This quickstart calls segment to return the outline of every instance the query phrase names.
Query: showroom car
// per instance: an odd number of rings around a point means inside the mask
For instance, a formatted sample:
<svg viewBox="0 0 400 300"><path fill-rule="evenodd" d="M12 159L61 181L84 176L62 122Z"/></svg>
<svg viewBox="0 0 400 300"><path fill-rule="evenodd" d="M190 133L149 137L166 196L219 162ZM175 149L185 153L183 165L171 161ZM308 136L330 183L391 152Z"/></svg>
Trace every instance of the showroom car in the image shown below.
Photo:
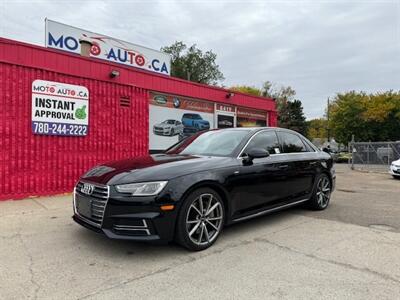
<svg viewBox="0 0 400 300"><path fill-rule="evenodd" d="M210 124L209 121L203 119L200 114L192 113L184 113L182 117L182 124L186 127L196 128L198 131L207 130L210 128Z"/></svg>
<svg viewBox="0 0 400 300"><path fill-rule="evenodd" d="M73 219L78 223L94 231L105 234L108 238L141 241L155 241L168 242L174 240L190 250L202 250L208 248L215 242L225 226L304 203L313 210L322 210L328 207L330 197L335 185L335 173L333 161L330 155L320 150L304 137L293 131L277 128L229 128L198 133L179 142L163 153L106 163L93 168L81 177L74 190L73 210L74 214Z"/></svg>
<svg viewBox="0 0 400 300"><path fill-rule="evenodd" d="M173 136L182 133L184 125L179 121L177 120L169 119L157 124L153 125L153 130L154 134L158 135L167 136Z"/></svg>

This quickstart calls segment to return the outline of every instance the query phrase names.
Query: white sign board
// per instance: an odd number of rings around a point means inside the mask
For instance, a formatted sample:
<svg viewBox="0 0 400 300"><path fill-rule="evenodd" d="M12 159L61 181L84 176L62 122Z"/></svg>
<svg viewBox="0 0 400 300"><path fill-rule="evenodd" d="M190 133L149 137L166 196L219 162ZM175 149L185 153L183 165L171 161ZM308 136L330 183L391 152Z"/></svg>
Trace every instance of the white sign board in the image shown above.
<svg viewBox="0 0 400 300"><path fill-rule="evenodd" d="M85 136L88 132L89 108L89 92L86 87L42 80L35 80L32 84L32 131L34 134L53 135L76 136Z"/></svg>
<svg viewBox="0 0 400 300"><path fill-rule="evenodd" d="M81 53L81 46L79 42L81 39L92 42L92 46L90 50L90 56L104 60L125 65L143 69L161 74L170 75L170 57L168 54L141 46L126 42L110 37L81 29L53 21L46 19L46 39L45 43L47 47L74 53Z"/></svg>

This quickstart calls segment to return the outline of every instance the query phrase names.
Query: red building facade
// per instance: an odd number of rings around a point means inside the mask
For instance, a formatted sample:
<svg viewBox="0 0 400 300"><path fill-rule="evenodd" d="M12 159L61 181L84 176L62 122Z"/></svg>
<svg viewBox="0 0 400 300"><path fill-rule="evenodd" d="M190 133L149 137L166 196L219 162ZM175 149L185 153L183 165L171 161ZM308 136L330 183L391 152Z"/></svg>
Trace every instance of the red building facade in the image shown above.
<svg viewBox="0 0 400 300"><path fill-rule="evenodd" d="M231 94L229 90L195 83L81 56L5 39L0 40L0 200L19 199L30 196L49 195L70 192L81 173L102 162L136 156L143 156L149 153L149 136L152 130L149 121L151 98L153 94L169 97L193 100L197 103L211 103L215 109L216 123L219 110L233 110L238 118L248 118L248 122L242 121L245 127L255 117L255 124L264 118L266 126L276 126L277 115L274 100L237 93ZM42 80L87 87L89 94L90 117L88 134L84 136L35 135L32 130L32 83L36 80ZM117 76L109 76L113 71Z"/></svg>

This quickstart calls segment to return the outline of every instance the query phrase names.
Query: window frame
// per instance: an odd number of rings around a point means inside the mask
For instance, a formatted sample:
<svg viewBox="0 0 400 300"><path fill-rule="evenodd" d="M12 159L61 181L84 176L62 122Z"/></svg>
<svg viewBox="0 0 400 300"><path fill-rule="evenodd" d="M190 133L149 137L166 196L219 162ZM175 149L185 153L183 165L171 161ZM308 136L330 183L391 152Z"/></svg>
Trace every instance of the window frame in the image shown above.
<svg viewBox="0 0 400 300"><path fill-rule="evenodd" d="M282 153L281 152L281 146L278 137L277 132L274 130L260 130L260 131L253 135L252 137L243 149L242 154L246 152L245 151L249 145L250 145L253 140L253 139L257 138L258 135L267 133L271 133L275 135L277 144L279 148L280 153L270 153L270 155L274 155ZM267 148L266 150L268 151Z"/></svg>
<svg viewBox="0 0 400 300"><path fill-rule="evenodd" d="M305 143L304 139L302 136L295 132L291 132L283 130L279 130L276 132L278 138L281 150L282 151L281 154L289 155L290 154L300 154L311 153L316 152L314 148L309 145ZM280 137L279 138L279 133L284 133L293 135L298 137L302 143L303 145L303 147L308 151L294 152L284 152L284 147ZM310 148L314 151L310 151L309 149Z"/></svg>
<svg viewBox="0 0 400 300"><path fill-rule="evenodd" d="M309 147L313 150L309 152L319 152L318 146L317 148L311 141L310 141L306 138L301 139L304 141L302 142L309 146Z"/></svg>
<svg viewBox="0 0 400 300"><path fill-rule="evenodd" d="M239 152L238 151L237 159L242 159L243 157L242 155L244 151L254 137L263 132L274 132L278 140L278 144L279 144L280 151L282 151L281 144L280 146L279 138L277 134L277 131L273 129L264 129L256 132L249 137L247 141L243 146ZM278 153L280 154L272 154L274 155L278 155L283 153Z"/></svg>

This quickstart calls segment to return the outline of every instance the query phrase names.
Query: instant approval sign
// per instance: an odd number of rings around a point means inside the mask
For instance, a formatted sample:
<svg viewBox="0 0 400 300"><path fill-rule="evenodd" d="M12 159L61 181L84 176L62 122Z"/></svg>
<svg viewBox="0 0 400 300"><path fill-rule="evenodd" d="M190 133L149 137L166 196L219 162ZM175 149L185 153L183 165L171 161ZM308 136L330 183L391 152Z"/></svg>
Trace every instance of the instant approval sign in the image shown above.
<svg viewBox="0 0 400 300"><path fill-rule="evenodd" d="M33 134L50 135L75 136L85 136L88 132L89 108L89 92L87 88L83 86L73 85L56 82L40 80L35 80L32 84L32 130Z"/></svg>

